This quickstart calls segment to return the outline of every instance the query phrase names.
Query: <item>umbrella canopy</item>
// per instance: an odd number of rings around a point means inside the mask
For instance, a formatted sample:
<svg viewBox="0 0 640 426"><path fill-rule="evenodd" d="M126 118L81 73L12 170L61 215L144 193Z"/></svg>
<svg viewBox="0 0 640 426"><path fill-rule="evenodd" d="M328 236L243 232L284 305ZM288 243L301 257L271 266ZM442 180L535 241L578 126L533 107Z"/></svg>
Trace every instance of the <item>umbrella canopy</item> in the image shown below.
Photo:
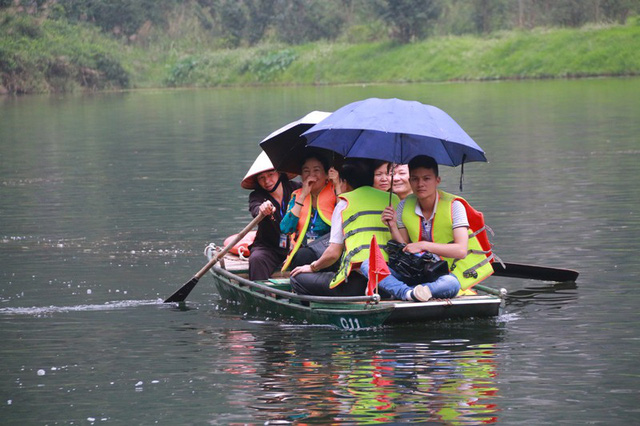
<svg viewBox="0 0 640 426"><path fill-rule="evenodd" d="M408 101L397 99L385 99L372 98L349 104L341 108L302 134L307 140L307 146L332 150L345 157L367 158L405 164L417 155L427 155L433 157L439 165L454 166L475 161L487 161L483 150L473 140L448 114L436 107L415 101Z"/></svg>
<svg viewBox="0 0 640 426"><path fill-rule="evenodd" d="M275 131L265 138L260 144L261 148L266 153L273 164L276 170L299 174L301 167L299 163L305 152L306 139L300 136L302 133L329 116L332 113L320 111L313 111L303 117L286 125ZM326 153L330 158L330 152Z"/></svg>

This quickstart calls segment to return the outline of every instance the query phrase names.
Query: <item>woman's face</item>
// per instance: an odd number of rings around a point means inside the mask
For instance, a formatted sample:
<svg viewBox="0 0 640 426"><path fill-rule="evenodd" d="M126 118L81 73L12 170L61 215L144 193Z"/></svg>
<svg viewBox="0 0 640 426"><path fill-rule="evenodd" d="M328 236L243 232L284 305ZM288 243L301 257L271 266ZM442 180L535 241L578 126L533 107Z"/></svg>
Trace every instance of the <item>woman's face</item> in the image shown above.
<svg viewBox="0 0 640 426"><path fill-rule="evenodd" d="M319 192L326 185L327 181L327 174L322 163L318 160L314 158L308 158L304 163L302 167L301 177L303 182L307 182L308 180L312 192Z"/></svg>
<svg viewBox="0 0 640 426"><path fill-rule="evenodd" d="M380 190L384 191L388 191L391 186L390 176L388 172L388 163L384 163L374 171L374 180L373 187Z"/></svg>
<svg viewBox="0 0 640 426"><path fill-rule="evenodd" d="M279 173L274 170L271 170L260 173L256 178L257 182L261 188L267 191L271 191L278 181L279 177Z"/></svg>
<svg viewBox="0 0 640 426"><path fill-rule="evenodd" d="M409 174L408 165L403 164L401 165L396 165L394 170L393 181L393 192L399 196L401 200L402 199L409 195L412 191L409 181L410 176Z"/></svg>

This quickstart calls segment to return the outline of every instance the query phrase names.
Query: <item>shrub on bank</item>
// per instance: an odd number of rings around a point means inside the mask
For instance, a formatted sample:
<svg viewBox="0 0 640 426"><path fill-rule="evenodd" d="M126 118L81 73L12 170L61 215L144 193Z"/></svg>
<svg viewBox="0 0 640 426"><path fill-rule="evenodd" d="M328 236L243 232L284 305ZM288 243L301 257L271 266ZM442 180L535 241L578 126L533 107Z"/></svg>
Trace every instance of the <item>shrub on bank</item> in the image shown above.
<svg viewBox="0 0 640 426"><path fill-rule="evenodd" d="M30 15L2 13L0 17L0 90L12 93L63 92L73 91L77 89L98 90L127 88L130 84L130 77L117 54L123 49L118 43L102 35L95 29L81 25L71 25L63 21L47 20L40 21Z"/></svg>

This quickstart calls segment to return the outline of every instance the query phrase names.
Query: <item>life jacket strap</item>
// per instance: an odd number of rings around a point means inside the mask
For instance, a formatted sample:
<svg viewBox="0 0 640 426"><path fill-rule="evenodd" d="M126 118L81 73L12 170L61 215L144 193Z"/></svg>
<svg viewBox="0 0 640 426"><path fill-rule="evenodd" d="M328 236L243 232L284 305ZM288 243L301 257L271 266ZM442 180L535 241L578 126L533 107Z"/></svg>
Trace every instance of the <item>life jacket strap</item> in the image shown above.
<svg viewBox="0 0 640 426"><path fill-rule="evenodd" d="M362 227L364 228L360 228L354 229L344 234L344 239L346 239L351 236L359 232L366 231L375 231L388 232L388 228L386 227Z"/></svg>
<svg viewBox="0 0 640 426"><path fill-rule="evenodd" d="M483 260L477 264L468 269L463 272L463 277L468 278L474 278L474 279L478 277L477 269L478 269L483 266L490 262L493 258L494 256L492 255L487 257Z"/></svg>
<svg viewBox="0 0 640 426"><path fill-rule="evenodd" d="M377 210L363 210L365 211L360 211L356 213L351 216L346 220L343 223L343 229L347 227L348 225L349 224L361 216L366 215L381 215L383 211Z"/></svg>
<svg viewBox="0 0 640 426"><path fill-rule="evenodd" d="M345 271L345 282L349 281L348 280L348 274L346 273L346 269L350 263L352 258L357 254L363 250L368 248L371 246L368 244L364 244L354 248L345 255L343 256L339 270L340 272L344 267ZM381 249L386 251L386 245L379 245Z"/></svg>

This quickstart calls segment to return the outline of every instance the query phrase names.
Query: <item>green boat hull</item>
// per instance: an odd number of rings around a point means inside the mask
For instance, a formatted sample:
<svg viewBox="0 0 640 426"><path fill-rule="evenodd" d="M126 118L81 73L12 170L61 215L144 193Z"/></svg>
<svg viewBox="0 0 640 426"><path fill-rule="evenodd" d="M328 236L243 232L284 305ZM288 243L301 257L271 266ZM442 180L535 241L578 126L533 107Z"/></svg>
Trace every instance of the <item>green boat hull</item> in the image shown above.
<svg viewBox="0 0 640 426"><path fill-rule="evenodd" d="M502 300L495 296L466 296L448 300L422 302L384 301L377 303L359 301L355 302L338 301L334 298L314 298L319 300L302 300L306 297L290 293L285 279L283 283L258 283L250 281L224 269L215 266L211 271L215 287L222 298L251 310L252 316L277 320L289 323L333 326L346 330L355 330L371 328L397 323L419 323L427 321L457 318L473 318L498 316Z"/></svg>
<svg viewBox="0 0 640 426"><path fill-rule="evenodd" d="M393 310L393 306L385 306L381 304L351 303L330 303L306 302L269 293L257 288L242 284L239 280L232 279L227 275L223 275L221 270L213 267L214 284L222 298L226 299L245 307L250 307L253 315L265 318L271 318L290 323L334 326L346 330L355 330L382 326Z"/></svg>

